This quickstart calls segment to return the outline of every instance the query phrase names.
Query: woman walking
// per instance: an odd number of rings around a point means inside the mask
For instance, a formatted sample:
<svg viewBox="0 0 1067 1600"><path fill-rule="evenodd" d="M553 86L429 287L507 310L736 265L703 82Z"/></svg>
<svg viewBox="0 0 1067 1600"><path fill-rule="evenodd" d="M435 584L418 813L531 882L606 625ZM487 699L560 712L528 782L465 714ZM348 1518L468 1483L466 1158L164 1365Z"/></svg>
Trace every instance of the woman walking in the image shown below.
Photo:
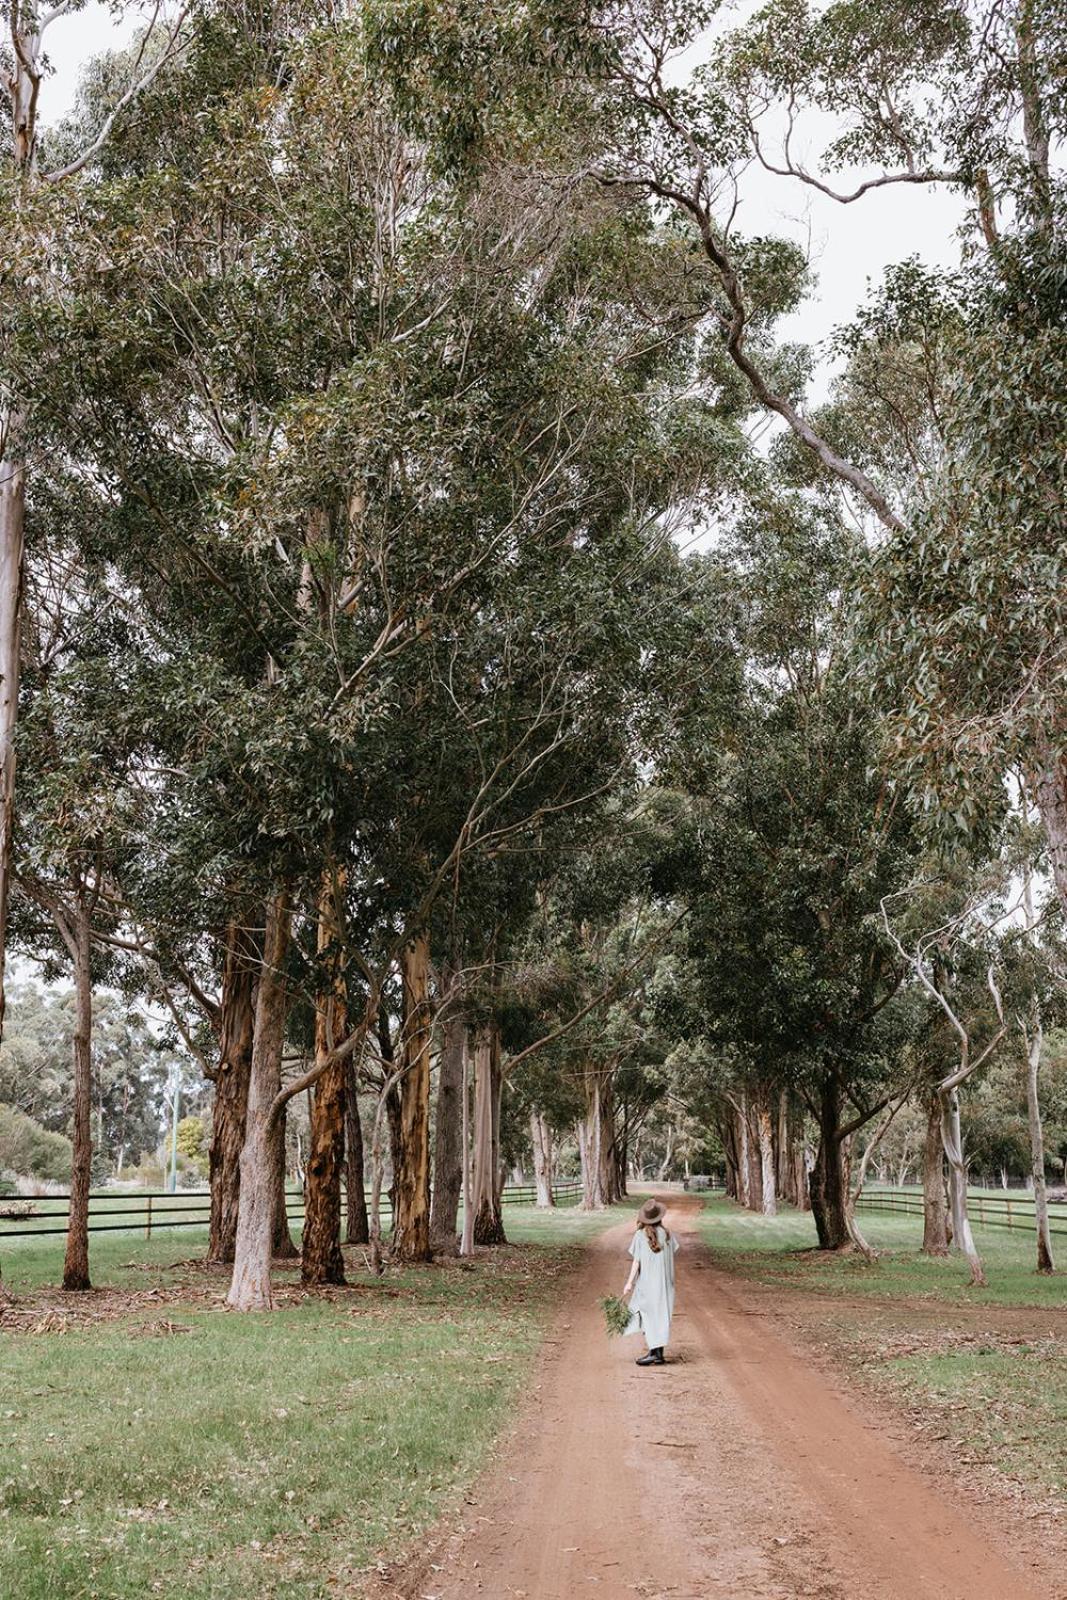
<svg viewBox="0 0 1067 1600"><path fill-rule="evenodd" d="M628 1250L633 1263L623 1294L624 1298L634 1291L630 1304L631 1318L626 1333L641 1331L648 1347L646 1354L636 1360L639 1366L665 1364L664 1349L668 1342L675 1292L674 1263L677 1241L663 1224L664 1208L658 1201L650 1200L644 1204L638 1214L635 1235Z"/></svg>

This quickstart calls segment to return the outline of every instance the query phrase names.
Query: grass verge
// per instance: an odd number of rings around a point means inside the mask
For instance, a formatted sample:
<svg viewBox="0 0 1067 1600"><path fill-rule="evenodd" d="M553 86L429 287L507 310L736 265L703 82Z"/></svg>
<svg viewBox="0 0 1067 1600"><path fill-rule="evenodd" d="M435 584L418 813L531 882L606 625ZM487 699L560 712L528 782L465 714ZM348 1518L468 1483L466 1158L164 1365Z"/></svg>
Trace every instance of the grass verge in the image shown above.
<svg viewBox="0 0 1067 1600"><path fill-rule="evenodd" d="M970 1288L961 1258L931 1259L920 1254L921 1224L916 1218L864 1212L860 1218L865 1235L880 1254L872 1265L856 1254L837 1256L818 1252L811 1215L789 1211L767 1220L717 1197L706 1201L699 1226L720 1267L758 1289L799 1339L850 1372L867 1390L905 1414L914 1437L948 1445L957 1464L985 1478L991 1475L1044 1498L1051 1515L1067 1501L1067 1277L1037 1275L1031 1235L989 1228L976 1232L990 1283L983 1289Z"/></svg>
<svg viewBox="0 0 1067 1600"><path fill-rule="evenodd" d="M579 1243L616 1219L563 1208L551 1215L513 1206L505 1221L517 1248L483 1253L474 1263L392 1271L377 1281L354 1269L348 1288L304 1295L291 1272L278 1273L280 1308L269 1316L239 1316L222 1309L227 1277L186 1259L202 1238L93 1241L94 1292L83 1297L47 1293L32 1286L54 1281L61 1261L54 1247L22 1245L6 1261L11 1288L28 1291L34 1315L21 1314L0 1337L0 1595L9 1600L128 1600L162 1593L193 1600L322 1600L361 1593L361 1575L379 1551L396 1549L433 1521L474 1473L514 1404Z"/></svg>

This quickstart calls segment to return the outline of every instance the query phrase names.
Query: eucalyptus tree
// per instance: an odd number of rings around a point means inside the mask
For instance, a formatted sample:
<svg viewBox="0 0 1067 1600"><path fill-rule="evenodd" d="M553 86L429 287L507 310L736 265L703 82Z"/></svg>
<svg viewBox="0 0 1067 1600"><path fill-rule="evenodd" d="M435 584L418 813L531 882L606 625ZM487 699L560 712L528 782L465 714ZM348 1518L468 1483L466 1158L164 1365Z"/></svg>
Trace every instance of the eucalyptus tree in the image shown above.
<svg viewBox="0 0 1067 1600"><path fill-rule="evenodd" d="M102 605L98 576L81 558L67 531L70 517L87 513L87 503L76 482L57 469L50 480L37 479L29 500L26 582L27 605L22 632L22 714L19 736L22 799L13 840L17 897L17 935L21 946L72 978L75 998L72 1058L71 1126L73 1151L64 1288L88 1289L88 1202L93 1164L91 1116L94 1099L93 988L105 975L118 980L126 958L111 941L122 922L115 891L144 822L138 788L130 778L142 751L121 709L128 679L120 664L129 629L121 608Z"/></svg>
<svg viewBox="0 0 1067 1600"><path fill-rule="evenodd" d="M552 107L574 137L557 141L541 164L558 185L595 183L677 215L692 240L692 297L718 328L709 346L707 381L778 419L808 463L801 475L816 493L839 491L884 547L872 580L879 676L888 675L900 757L934 803L968 827L1008 767L1021 765L1042 813L1061 904L1067 904L1067 765L1064 755L1060 506L1063 496L1063 143L1067 122L1059 0L933 0L866 7L847 1L770 0L740 24L724 5L655 0L524 7L417 3L373 7L383 65L399 78L452 159L469 161ZM837 205L874 208L889 190L941 189L964 209L958 272L896 271L889 319L878 313L830 406L817 411L805 398L811 357L775 339L777 317L802 303L809 276L804 254L782 239L745 236L743 203L753 167ZM902 257L922 245L902 236ZM912 302L901 326L901 296Z"/></svg>
<svg viewBox="0 0 1067 1600"><path fill-rule="evenodd" d="M886 535L871 582L878 673L889 677L894 730L911 781L965 828L998 803L994 786L1009 768L1021 766L1040 809L1061 904L1067 904L1067 765L1064 755L1060 501L1063 493L1063 140L1067 128L1061 7L1052 0L860 7L843 0L825 7L774 0L738 29L726 29L692 80L672 79L668 61L693 40L680 11L639 3L612 14L618 54L615 78L633 111L611 175L668 202L690 220L721 294L727 354L760 404L779 415L811 458L814 482L837 483ZM730 207L735 184L744 195L743 163L750 161L842 205L875 206L888 187L937 186L964 204L958 271L930 273L902 267L852 343L850 368L832 406L819 416L804 407L802 384L781 381L780 355L764 346L765 298L746 258L753 245L735 232ZM818 158L798 154L810 140L812 114L834 117L837 130Z"/></svg>
<svg viewBox="0 0 1067 1600"><path fill-rule="evenodd" d="M879 725L852 672L846 593L856 547L832 514L812 512L804 499L769 483L744 512L718 554L693 560L693 581L731 604L735 668L725 677L730 691L692 706L662 764L655 804L675 840L673 853L664 852L662 879L687 904L687 961L673 1025L676 1036L705 1039L727 1094L752 1096L756 1139L735 1158L742 1182L775 1182L773 1128L783 1088L804 1100L818 1129L818 1149L809 1189L819 1238L825 1249L846 1247L852 1237L846 1160L852 1137L886 1106L903 1072L907 1021L897 1002L906 967L878 924L881 898L910 880L920 843L914 818L879 769ZM739 1113L743 1139L749 1122L747 1104Z"/></svg>
<svg viewBox="0 0 1067 1600"><path fill-rule="evenodd" d="M127 61L127 75L117 82L100 117L53 150L40 137L41 95L47 76L46 34L67 15L82 8L78 0L43 8L37 0L8 0L0 11L5 36L0 49L0 81L10 112L0 140L0 154L5 166L0 198L7 247L4 276L20 294L33 294L43 218L38 191L68 182L90 166L134 105L178 54L185 7L164 23L157 13ZM0 355L0 1030L3 1024L7 919L13 869L13 837L15 821L15 773L24 579L26 502L28 468L24 386L5 348ZM6 344L11 332L0 323L0 336Z"/></svg>
<svg viewBox="0 0 1067 1600"><path fill-rule="evenodd" d="M985 1284L984 1268L971 1227L968 1208L968 1166L963 1134L960 1091L996 1053L1008 1030L1002 999L996 928L1006 915L996 881L976 884L969 875L950 885L947 901L940 884L922 881L883 901L882 914L886 932L946 1025L950 1047L946 1052L944 1074L937 1083L942 1143L948 1167L952 1246L967 1256L973 1284ZM893 915L906 914L911 925L907 946L893 923Z"/></svg>
<svg viewBox="0 0 1067 1600"><path fill-rule="evenodd" d="M385 982L426 934L433 904L463 856L528 832L543 814L587 802L620 762L609 697L643 647L638 599L623 580L657 559L660 515L695 469L683 414L670 409L687 371L598 263L617 263L618 209L596 194L585 205L517 204L509 173L460 196L440 181L364 68L359 18L345 18L278 47L287 64L269 93L222 77L217 20L192 38L184 72L159 88L168 114L50 207L53 291L19 306L19 356L35 378L27 425L38 449L77 463L100 514L93 519L93 560L138 615L138 656L131 675L152 841L123 884L127 905L199 984L236 1085L234 1122L245 1116L234 1301L266 1303L267 1152L288 1098L337 1074L371 1030ZM328 1187L323 1243L334 1272L342 1092L316 1095L312 1139ZM321 1020L313 1063L282 1082L287 1020L299 991ZM425 1151L426 1052L409 1078L412 1139ZM223 948L221 1014L197 974ZM647 234L643 272L661 285L671 261ZM196 887L185 950L179 924L182 881ZM452 773L456 788L435 804L435 784Z"/></svg>

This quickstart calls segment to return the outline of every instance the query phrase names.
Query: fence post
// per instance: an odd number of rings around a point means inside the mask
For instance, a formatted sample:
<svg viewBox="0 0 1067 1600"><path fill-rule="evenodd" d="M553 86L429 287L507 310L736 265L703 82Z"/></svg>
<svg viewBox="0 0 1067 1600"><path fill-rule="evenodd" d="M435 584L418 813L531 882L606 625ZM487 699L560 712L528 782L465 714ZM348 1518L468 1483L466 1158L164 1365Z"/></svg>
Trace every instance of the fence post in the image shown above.
<svg viewBox="0 0 1067 1600"><path fill-rule="evenodd" d="M147 1197L146 1230L145 1235L146 1239L150 1239L151 1235L152 1211L152 1197L150 1193Z"/></svg>

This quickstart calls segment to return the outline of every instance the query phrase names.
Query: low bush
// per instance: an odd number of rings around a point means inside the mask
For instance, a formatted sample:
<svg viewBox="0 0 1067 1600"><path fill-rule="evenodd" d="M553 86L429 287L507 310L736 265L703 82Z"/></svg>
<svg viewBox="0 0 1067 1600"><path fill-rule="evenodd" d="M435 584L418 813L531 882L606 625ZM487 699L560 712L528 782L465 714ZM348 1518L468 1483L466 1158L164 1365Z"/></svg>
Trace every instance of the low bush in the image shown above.
<svg viewBox="0 0 1067 1600"><path fill-rule="evenodd" d="M70 1183L72 1148L70 1141L63 1135L46 1129L30 1117L13 1106L0 1103L0 1167L14 1174L60 1184Z"/></svg>

